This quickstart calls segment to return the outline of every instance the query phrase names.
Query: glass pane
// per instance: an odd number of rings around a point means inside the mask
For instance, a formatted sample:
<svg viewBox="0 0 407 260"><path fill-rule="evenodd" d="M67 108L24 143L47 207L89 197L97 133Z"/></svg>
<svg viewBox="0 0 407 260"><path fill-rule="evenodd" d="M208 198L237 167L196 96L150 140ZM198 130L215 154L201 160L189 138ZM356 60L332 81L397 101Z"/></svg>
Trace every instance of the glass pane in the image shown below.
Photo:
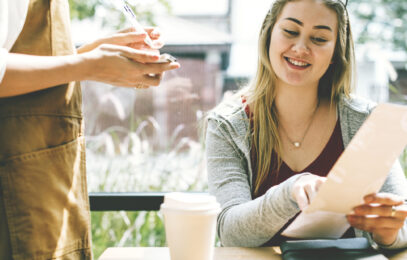
<svg viewBox="0 0 407 260"><path fill-rule="evenodd" d="M255 73L257 62L257 39L262 21L271 4L270 0L249 1L245 0L208 0L204 1L174 0L141 1L128 0L143 24L157 24L167 42L162 51L177 57L182 67L178 70L166 73L160 86L144 90L140 89L119 88L96 82L83 82L83 92L87 147L87 164L89 188L91 192L202 191L206 191L207 187L203 140L203 121L206 112L218 104L225 94L247 84ZM401 1L394 1L391 5L384 2L376 7L365 1L355 0L348 3L356 47L358 78L356 93L378 102L406 103L407 87L406 55L407 19L399 15L407 10ZM108 246L164 246L165 241L161 216L155 212L92 212L92 229L95 257ZM73 27L75 43L79 45L129 25L115 4L121 1L96 0L90 1L70 0L74 18ZM407 153L403 153L401 159L404 169L407 169ZM87 16L92 18L77 20Z"/></svg>

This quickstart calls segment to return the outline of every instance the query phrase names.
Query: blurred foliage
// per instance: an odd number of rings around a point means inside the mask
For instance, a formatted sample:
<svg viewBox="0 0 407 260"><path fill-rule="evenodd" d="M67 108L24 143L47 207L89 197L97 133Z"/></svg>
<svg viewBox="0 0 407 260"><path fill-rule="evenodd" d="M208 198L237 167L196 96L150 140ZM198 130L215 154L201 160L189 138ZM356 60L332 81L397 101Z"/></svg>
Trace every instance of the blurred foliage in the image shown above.
<svg viewBox="0 0 407 260"><path fill-rule="evenodd" d="M162 132L159 125L154 118L149 117L144 120L132 120L131 129L116 126L109 128L97 135L87 137L87 163L88 187L91 192L137 192L160 191L202 191L207 190L207 181L204 157L204 149L202 143L183 137L179 137L181 126L173 132L167 147L163 150L155 149L154 144L162 139ZM118 212L91 212L91 219L93 251L96 260L107 247L133 246L165 246L165 233L162 216L159 212L151 211L127 212L122 211Z"/></svg>
<svg viewBox="0 0 407 260"><path fill-rule="evenodd" d="M130 247L138 246L145 247L151 246L156 247L166 246L165 241L165 232L162 215L152 211L126 212L123 211L119 212L92 212L91 217L92 233L93 251L95 259L98 259L106 248L111 247L121 247L125 246Z"/></svg>
<svg viewBox="0 0 407 260"><path fill-rule="evenodd" d="M405 149L401 155L399 159L400 159L401 165L405 174L406 178L407 176L407 149Z"/></svg>
<svg viewBox="0 0 407 260"><path fill-rule="evenodd" d="M349 12L353 14L358 19L358 23L362 24L362 28L357 41L359 43L375 42L394 50L403 50L407 51L407 0L349 0L348 4Z"/></svg>
<svg viewBox="0 0 407 260"><path fill-rule="evenodd" d="M96 6L101 4L102 0L89 0L85 1L79 0L69 0L71 18L82 20L89 17L93 17L95 14Z"/></svg>
<svg viewBox="0 0 407 260"><path fill-rule="evenodd" d="M69 0L70 7L71 19L75 19L82 20L90 18L91 19L99 20L102 26L107 26L115 29L122 28L126 21L125 16L121 13L122 9L122 0ZM166 0L151 0L147 1L139 0L127 0L128 4L133 10L137 16L138 20L149 25L155 26L154 17L157 12L171 13L171 4Z"/></svg>

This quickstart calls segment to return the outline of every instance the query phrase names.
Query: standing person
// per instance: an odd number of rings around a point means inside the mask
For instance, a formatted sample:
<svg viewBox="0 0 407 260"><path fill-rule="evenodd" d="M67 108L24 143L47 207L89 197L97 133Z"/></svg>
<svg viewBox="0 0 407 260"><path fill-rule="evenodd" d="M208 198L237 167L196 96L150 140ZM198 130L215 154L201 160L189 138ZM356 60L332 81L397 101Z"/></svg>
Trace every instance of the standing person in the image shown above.
<svg viewBox="0 0 407 260"><path fill-rule="evenodd" d="M89 79L127 87L158 85L164 71L179 68L179 63L151 64L160 58L157 53L137 50L128 46L142 46L146 34L129 30L98 40L75 51L71 40L69 22L69 5L67 0L0 0L0 259L91 259L91 238L89 206L85 170L85 150L83 134L83 121L81 109L81 91L79 85L72 81ZM155 30L149 29L150 36L159 46L159 33Z"/></svg>
<svg viewBox="0 0 407 260"><path fill-rule="evenodd" d="M345 3L337 0L275 0L262 25L259 40L259 57L257 73L252 83L228 100L223 102L209 114L206 138L206 151L210 194L214 194L223 207L218 219L218 234L222 245L252 247L267 245L277 245L288 239L280 234L300 211L307 206L337 159L374 107L372 103L351 95L355 67L353 42ZM366 196L363 204L355 208L353 214L346 215L351 227L343 237L366 236L371 242L387 248L398 248L407 247L407 226L405 221L407 211L393 206L401 205L407 194L407 183L399 162L396 162L379 193ZM378 215L374 219L367 215Z"/></svg>

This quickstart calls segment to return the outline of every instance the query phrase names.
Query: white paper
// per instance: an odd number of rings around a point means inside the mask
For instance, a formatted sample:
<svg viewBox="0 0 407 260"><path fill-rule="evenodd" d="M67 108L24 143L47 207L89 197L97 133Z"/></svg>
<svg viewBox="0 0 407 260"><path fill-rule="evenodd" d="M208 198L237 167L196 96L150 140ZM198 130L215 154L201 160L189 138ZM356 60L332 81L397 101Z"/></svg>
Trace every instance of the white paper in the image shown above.
<svg viewBox="0 0 407 260"><path fill-rule="evenodd" d="M351 212L354 207L361 204L365 195L379 191L385 180L392 166L407 144L407 107L393 104L379 104L353 138L328 175L326 182L322 185L311 203L282 234L289 237L304 238L340 238L349 226L344 220L346 215Z"/></svg>
<svg viewBox="0 0 407 260"><path fill-rule="evenodd" d="M337 238L342 236L350 226L346 219L345 214L337 213L333 212L319 211L309 213L302 213L299 215L297 217L282 234L283 235L288 237L301 238Z"/></svg>

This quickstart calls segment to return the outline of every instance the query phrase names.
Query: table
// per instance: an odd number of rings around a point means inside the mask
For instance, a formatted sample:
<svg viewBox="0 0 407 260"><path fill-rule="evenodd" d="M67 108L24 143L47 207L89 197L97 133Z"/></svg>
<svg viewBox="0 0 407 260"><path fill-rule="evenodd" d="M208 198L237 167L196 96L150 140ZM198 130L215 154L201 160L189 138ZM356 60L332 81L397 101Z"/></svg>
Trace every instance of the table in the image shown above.
<svg viewBox="0 0 407 260"><path fill-rule="evenodd" d="M167 247L114 247L106 249L99 259L100 260L170 260L169 251ZM281 260L281 250L277 247L250 248L230 247L216 247L214 253L214 260ZM407 250L399 252L395 252L388 256L390 260L398 260L407 259Z"/></svg>

